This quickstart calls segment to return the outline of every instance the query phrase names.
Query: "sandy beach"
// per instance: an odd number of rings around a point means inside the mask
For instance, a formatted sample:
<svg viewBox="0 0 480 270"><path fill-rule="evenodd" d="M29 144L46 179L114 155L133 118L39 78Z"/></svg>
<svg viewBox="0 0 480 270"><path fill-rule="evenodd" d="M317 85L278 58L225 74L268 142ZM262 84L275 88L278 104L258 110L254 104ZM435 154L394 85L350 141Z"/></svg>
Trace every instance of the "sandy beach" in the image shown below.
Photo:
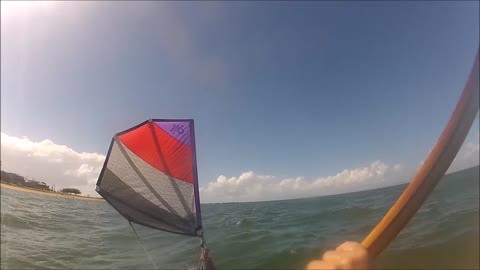
<svg viewBox="0 0 480 270"><path fill-rule="evenodd" d="M41 195L45 195L55 197L66 198L82 200L99 201L104 201L104 199L102 198L88 197L77 195L66 194L57 192L49 191L43 191L26 187L22 187L3 183L1 183L0 186L2 189L4 188L16 190L26 192L33 193Z"/></svg>

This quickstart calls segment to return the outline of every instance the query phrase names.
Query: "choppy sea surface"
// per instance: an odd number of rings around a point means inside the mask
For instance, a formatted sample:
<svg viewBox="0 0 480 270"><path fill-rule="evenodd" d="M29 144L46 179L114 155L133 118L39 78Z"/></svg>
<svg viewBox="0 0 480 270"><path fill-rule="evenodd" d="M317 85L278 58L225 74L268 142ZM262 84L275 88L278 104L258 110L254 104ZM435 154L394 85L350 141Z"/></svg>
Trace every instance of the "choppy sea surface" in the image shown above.
<svg viewBox="0 0 480 270"><path fill-rule="evenodd" d="M221 269L303 269L308 261L319 256L324 250L332 248L346 240L361 241L382 217L407 185L401 185L381 189L323 197L282 201L201 205L206 239L216 266ZM76 200L46 196L6 189L1 189L1 269L152 269L153 267L127 222L106 202ZM444 269L479 269L479 167L470 169L445 176L416 215L377 261L377 268ZM199 239L165 233L137 225L136 229L155 262L161 269L189 269L198 257Z"/></svg>

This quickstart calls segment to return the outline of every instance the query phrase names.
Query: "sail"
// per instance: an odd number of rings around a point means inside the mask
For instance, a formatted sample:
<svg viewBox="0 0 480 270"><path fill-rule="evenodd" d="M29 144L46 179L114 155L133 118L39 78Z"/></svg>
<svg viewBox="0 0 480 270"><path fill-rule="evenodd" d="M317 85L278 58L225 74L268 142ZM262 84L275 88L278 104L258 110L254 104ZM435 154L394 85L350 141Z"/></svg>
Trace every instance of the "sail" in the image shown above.
<svg viewBox="0 0 480 270"><path fill-rule="evenodd" d="M194 120L164 120L156 119L146 121L132 128L117 134L113 137L103 168L98 180L96 191L124 217L129 221L156 229L184 235L197 236L202 226L199 200L194 131Z"/></svg>

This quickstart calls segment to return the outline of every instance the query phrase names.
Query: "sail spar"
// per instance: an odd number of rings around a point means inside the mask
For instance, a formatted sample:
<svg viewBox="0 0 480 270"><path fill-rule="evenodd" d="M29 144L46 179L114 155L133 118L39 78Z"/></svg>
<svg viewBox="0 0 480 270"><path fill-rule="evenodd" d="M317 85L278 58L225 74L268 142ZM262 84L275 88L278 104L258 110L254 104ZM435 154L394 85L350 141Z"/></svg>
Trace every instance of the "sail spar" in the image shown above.
<svg viewBox="0 0 480 270"><path fill-rule="evenodd" d="M108 153L96 187L97 192L121 214L128 221L146 226L151 228L178 234L201 237L202 257L209 257L203 238L197 170L194 129L194 120L179 120L155 119L146 121L115 135L112 139Z"/></svg>

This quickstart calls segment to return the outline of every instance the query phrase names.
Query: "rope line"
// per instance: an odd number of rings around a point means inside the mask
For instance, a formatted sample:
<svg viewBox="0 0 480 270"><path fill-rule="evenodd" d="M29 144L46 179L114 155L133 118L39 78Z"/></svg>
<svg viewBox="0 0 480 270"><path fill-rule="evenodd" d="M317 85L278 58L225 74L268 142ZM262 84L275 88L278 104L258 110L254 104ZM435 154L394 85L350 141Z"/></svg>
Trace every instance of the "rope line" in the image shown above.
<svg viewBox="0 0 480 270"><path fill-rule="evenodd" d="M137 232L133 226L134 225L130 222L132 221L128 221L139 243L148 257L150 261L156 270L159 270L149 253L146 249L144 245L143 246L143 242L140 238Z"/></svg>

